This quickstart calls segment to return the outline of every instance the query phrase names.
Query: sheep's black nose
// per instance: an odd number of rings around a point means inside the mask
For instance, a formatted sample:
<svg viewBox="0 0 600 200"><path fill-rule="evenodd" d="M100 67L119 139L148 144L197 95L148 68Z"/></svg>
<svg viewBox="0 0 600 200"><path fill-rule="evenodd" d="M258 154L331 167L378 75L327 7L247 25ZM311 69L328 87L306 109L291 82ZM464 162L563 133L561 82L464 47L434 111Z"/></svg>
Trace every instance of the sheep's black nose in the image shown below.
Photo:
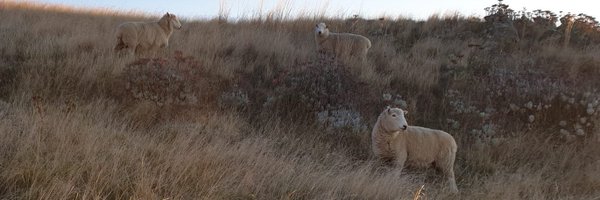
<svg viewBox="0 0 600 200"><path fill-rule="evenodd" d="M407 129L407 125L403 125L402 129L405 130Z"/></svg>
<svg viewBox="0 0 600 200"><path fill-rule="evenodd" d="M323 32L319 31L318 30L318 34L321 34Z"/></svg>

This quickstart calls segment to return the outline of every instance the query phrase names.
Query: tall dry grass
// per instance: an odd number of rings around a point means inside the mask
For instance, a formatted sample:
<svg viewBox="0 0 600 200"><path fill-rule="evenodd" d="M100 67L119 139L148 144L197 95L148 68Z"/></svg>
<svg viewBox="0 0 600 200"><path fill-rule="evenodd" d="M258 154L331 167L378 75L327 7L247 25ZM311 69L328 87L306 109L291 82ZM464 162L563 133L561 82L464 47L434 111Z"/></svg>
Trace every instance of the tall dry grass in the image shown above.
<svg viewBox="0 0 600 200"><path fill-rule="evenodd" d="M382 93L402 94L408 103L411 123L446 129L455 136L460 145L455 168L460 194L452 195L445 191L443 181L434 170L407 169L401 174L390 165L378 162L370 156L369 130L326 129L312 120L310 113L294 113L284 119L276 113L303 105L280 103L279 110L262 109L260 99L277 93L278 85L271 83L290 71L303 75L303 65L317 66L312 30L316 20L304 19L272 21L244 20L234 23L224 23L217 20L184 22L184 28L174 33L165 57L170 56L177 50L193 57L201 76L215 81L195 85L207 91L235 88L247 90L251 103L241 110L219 108L219 93L201 94L196 106L156 104L152 99L129 98L123 83L137 74L128 74L127 68L152 65L130 65L134 61L118 59L112 52L114 27L123 21L151 17L67 11L50 7L40 8L30 4L2 4L0 14L0 132L0 198L5 199L404 199L414 198L416 194L427 199L592 199L600 197L600 149L593 137L585 137L569 143L546 139L545 135L555 134L551 128L522 128L517 121L501 128L503 142L477 146L467 127L480 123L464 115L457 115L464 123L463 128L453 129L444 123L450 109L437 92L453 88L471 88L469 82L482 69L466 67L479 63L516 70L525 70L512 65L532 65L531 69L548 69L557 76L566 72L574 79L583 73L597 73L597 56L580 49L557 50L553 45L533 55L515 50L510 60L504 60L467 48L469 41L453 34L480 26L459 17L435 17L424 23L405 19L367 21L361 19L355 20L324 19L336 33L348 31L369 36L374 44L367 64L339 64L348 69L359 96L355 96L366 124L374 122L376 114L384 104L379 99ZM471 101L491 105L494 101L479 95L484 91L463 95ZM460 72L452 75L453 85L445 85L445 72L440 68L447 65ZM568 67L562 67L554 62L531 62L531 57L556 59ZM448 34L446 27L455 27Z"/></svg>

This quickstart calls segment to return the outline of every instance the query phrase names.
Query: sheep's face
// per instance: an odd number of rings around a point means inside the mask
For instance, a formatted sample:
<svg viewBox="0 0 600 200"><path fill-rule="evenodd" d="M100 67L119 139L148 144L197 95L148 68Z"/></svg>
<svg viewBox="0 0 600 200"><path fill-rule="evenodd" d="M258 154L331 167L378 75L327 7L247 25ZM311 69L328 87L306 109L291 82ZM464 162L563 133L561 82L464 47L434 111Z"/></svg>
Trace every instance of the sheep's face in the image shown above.
<svg viewBox="0 0 600 200"><path fill-rule="evenodd" d="M407 112L399 108L393 108L387 107L384 111L382 121L379 123L382 123L384 129L391 132L403 131L407 130L408 126L405 116Z"/></svg>
<svg viewBox="0 0 600 200"><path fill-rule="evenodd" d="M177 29L181 29L182 26L180 22L177 17L173 14L168 13L163 17L166 17L173 28Z"/></svg>
<svg viewBox="0 0 600 200"><path fill-rule="evenodd" d="M320 23L316 25L315 30L315 35L318 37L322 37L324 38L329 36L329 31L327 25L324 23Z"/></svg>

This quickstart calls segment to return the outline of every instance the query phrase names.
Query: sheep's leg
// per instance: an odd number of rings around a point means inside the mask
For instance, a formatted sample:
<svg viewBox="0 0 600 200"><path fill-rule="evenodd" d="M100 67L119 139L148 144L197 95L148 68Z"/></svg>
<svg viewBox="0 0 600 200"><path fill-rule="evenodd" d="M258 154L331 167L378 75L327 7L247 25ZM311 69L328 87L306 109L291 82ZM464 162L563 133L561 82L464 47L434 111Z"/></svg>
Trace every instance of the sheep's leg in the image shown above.
<svg viewBox="0 0 600 200"><path fill-rule="evenodd" d="M119 52L121 50L128 47L127 46L126 44L125 44L119 39L117 43L114 48L115 53L116 52Z"/></svg>
<svg viewBox="0 0 600 200"><path fill-rule="evenodd" d="M457 193L458 191L455 179L455 176L453 168L454 162L454 156L449 156L448 158L441 163L439 167L442 171L447 180L449 187L449 188L453 193Z"/></svg>
<svg viewBox="0 0 600 200"><path fill-rule="evenodd" d="M123 45L120 49L116 50L117 55L120 57L129 57L134 56L134 49L132 47L125 45Z"/></svg>
<svg viewBox="0 0 600 200"><path fill-rule="evenodd" d="M165 55L168 57L167 53L168 53L167 47L168 46L164 45L160 47L158 47L154 50L155 54L155 56L157 56L161 57Z"/></svg>
<svg viewBox="0 0 600 200"><path fill-rule="evenodd" d="M132 47L128 45L125 43L123 43L122 46L123 47L119 50L122 56L124 53L127 57L128 56L130 55L132 51Z"/></svg>
<svg viewBox="0 0 600 200"><path fill-rule="evenodd" d="M134 47L128 46L126 46L121 52L122 54L120 55L123 55L127 57L132 57L136 54L135 53Z"/></svg>
<svg viewBox="0 0 600 200"><path fill-rule="evenodd" d="M446 177L449 185L449 189L450 189L452 193L458 193L458 191L456 183L454 174L453 169L449 169L445 174Z"/></svg>
<svg viewBox="0 0 600 200"><path fill-rule="evenodd" d="M147 55L147 50L139 45L134 49L131 51L133 51L133 55L135 55L135 56L143 58L147 56L146 53Z"/></svg>
<svg viewBox="0 0 600 200"><path fill-rule="evenodd" d="M133 57L134 57L136 52L135 52L138 45L137 46L137 41L135 38L128 34L123 34L125 35L121 35L119 38L118 37L121 48L122 46L121 51L125 50L126 54L126 56Z"/></svg>
<svg viewBox="0 0 600 200"><path fill-rule="evenodd" d="M125 48L125 51L128 50L128 47L126 43L125 44L121 38L119 38L117 39L117 43L114 48L115 49L113 49L117 56L122 57L124 53L123 54Z"/></svg>
<svg viewBox="0 0 600 200"><path fill-rule="evenodd" d="M405 151L398 151L396 157L396 166L398 169L400 174L402 170L403 170L405 162L407 159L407 152Z"/></svg>
<svg viewBox="0 0 600 200"><path fill-rule="evenodd" d="M115 55L120 56L118 57L122 57L123 55L123 49L124 49L127 47L115 46L114 51Z"/></svg>
<svg viewBox="0 0 600 200"><path fill-rule="evenodd" d="M156 58L157 52L159 48L155 46L151 46L153 47L148 48L147 55L148 57L152 58Z"/></svg>
<svg viewBox="0 0 600 200"><path fill-rule="evenodd" d="M446 178L450 189L452 193L458 193L458 191L455 179L454 171L452 167L448 167L450 168L446 168L442 169L444 174Z"/></svg>
<svg viewBox="0 0 600 200"><path fill-rule="evenodd" d="M366 49L362 52L361 57L361 62L364 64L366 64L367 60L367 56L368 50Z"/></svg>

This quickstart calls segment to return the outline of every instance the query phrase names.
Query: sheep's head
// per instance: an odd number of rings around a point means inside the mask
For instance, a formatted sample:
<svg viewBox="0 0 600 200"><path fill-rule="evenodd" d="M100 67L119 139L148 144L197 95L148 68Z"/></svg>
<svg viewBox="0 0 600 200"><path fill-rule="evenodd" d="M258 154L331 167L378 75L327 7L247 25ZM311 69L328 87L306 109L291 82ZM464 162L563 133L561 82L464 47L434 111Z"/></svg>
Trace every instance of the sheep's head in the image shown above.
<svg viewBox="0 0 600 200"><path fill-rule="evenodd" d="M317 24L315 28L315 35L318 37L324 37L324 38L329 36L329 32L328 28L326 24L321 22L322 23Z"/></svg>
<svg viewBox="0 0 600 200"><path fill-rule="evenodd" d="M392 132L403 131L407 130L408 126L405 116L408 112L403 110L399 108L392 108L388 107L382 112L380 122L383 127L386 131Z"/></svg>
<svg viewBox="0 0 600 200"><path fill-rule="evenodd" d="M176 29L181 29L182 26L180 22L177 17L173 14L171 14L167 12L163 17L164 18L166 18L171 26Z"/></svg>

